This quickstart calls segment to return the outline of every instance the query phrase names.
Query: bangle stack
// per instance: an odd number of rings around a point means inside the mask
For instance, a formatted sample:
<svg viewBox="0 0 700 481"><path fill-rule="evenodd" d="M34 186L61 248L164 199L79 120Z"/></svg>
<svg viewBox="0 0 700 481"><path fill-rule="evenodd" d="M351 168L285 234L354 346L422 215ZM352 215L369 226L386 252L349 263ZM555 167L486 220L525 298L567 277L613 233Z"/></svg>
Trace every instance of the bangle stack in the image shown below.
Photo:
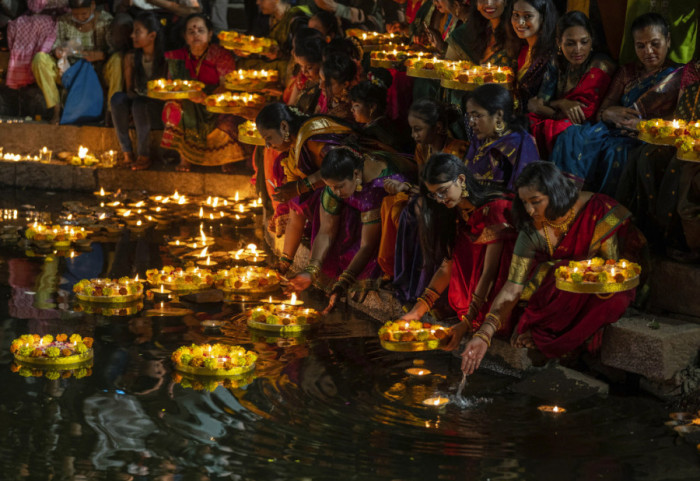
<svg viewBox="0 0 700 481"><path fill-rule="evenodd" d="M487 345L487 347L491 347L491 338L480 330L473 334L473 338L479 338L483 340Z"/></svg>
<svg viewBox="0 0 700 481"><path fill-rule="evenodd" d="M488 313L485 318L483 325L489 325L493 327L494 331L492 335L496 333L501 327L502 323L499 317L492 313Z"/></svg>
<svg viewBox="0 0 700 481"><path fill-rule="evenodd" d="M285 263L289 265L292 265L293 263L293 258L288 257L286 254L282 254L280 257L280 261Z"/></svg>
<svg viewBox="0 0 700 481"><path fill-rule="evenodd" d="M319 263L318 263L312 259L309 264L308 264L304 270L304 272L305 272L311 275L312 281L316 279L317 278L321 268Z"/></svg>
<svg viewBox="0 0 700 481"><path fill-rule="evenodd" d="M302 181L307 188L308 190L308 192L310 192L314 190L313 186L309 180L308 176L307 178L306 176Z"/></svg>
<svg viewBox="0 0 700 481"><path fill-rule="evenodd" d="M432 309L435 303L439 299L440 295L437 291L427 286L421 296L417 298L417 302L421 302L426 306L428 310Z"/></svg>
<svg viewBox="0 0 700 481"><path fill-rule="evenodd" d="M296 191L299 196L302 194L301 189L301 181L297 181L295 184L296 188Z"/></svg>
<svg viewBox="0 0 700 481"><path fill-rule="evenodd" d="M350 286L356 282L356 277L354 273L346 269L339 277L337 282L334 285L332 289L333 291L338 290L347 291Z"/></svg>

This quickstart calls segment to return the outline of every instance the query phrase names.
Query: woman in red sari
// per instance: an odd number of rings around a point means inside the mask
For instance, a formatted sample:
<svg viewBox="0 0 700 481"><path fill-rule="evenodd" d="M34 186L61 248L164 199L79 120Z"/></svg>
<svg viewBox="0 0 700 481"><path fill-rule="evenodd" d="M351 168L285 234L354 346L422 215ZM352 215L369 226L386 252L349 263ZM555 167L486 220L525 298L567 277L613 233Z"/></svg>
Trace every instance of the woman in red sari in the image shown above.
<svg viewBox="0 0 700 481"><path fill-rule="evenodd" d="M453 335L447 349L451 350L456 348L464 335L472 332L481 326L495 296L506 282L516 234L511 218L511 197L478 183L462 160L451 154L438 153L432 156L424 167L422 173L422 189L425 195L421 210L419 226L425 258L440 266L412 309L402 318L408 320L420 319L432 306L445 289L449 287L448 296L451 307L456 311L461 322L452 328ZM513 328L507 321L502 327L502 334L508 336Z"/></svg>
<svg viewBox="0 0 700 481"><path fill-rule="evenodd" d="M561 17L557 24L557 40L560 54L554 57L546 70L538 95L528 100L528 108L532 132L535 138L542 158L546 160L551 152L558 135L573 124L581 124L594 117L609 87L615 68L614 63L606 55L594 52L593 31L589 20L581 11L571 11Z"/></svg>
<svg viewBox="0 0 700 481"><path fill-rule="evenodd" d="M515 347L538 348L547 358L560 357L582 346L590 339L589 348L598 348L600 328L617 321L634 299L635 291L618 292L604 299L592 294L577 294L556 289L554 275L556 268L572 260L579 261L598 256L607 259L627 258L638 262L645 240L631 224L629 211L612 199L602 194L581 191L550 162L535 162L526 167L516 182L517 197L513 204L514 219L519 230L507 281L496 297L481 327L467 345L463 353L462 370L469 374L479 367L493 336L510 316L519 300L527 300L528 304L518 321L516 336L511 340Z"/></svg>

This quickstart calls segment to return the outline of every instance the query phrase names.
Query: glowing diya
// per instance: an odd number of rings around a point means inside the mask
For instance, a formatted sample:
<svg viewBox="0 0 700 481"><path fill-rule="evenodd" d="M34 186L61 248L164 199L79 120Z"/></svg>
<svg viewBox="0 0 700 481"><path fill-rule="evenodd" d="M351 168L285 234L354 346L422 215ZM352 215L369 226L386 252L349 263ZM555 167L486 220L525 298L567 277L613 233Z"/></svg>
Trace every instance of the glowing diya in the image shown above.
<svg viewBox="0 0 700 481"><path fill-rule="evenodd" d="M390 351L405 352L411 352L433 350L438 348L448 341L450 335L448 329L438 325L434 325L417 321L396 320L398 321L388 321L379 329L378 333L382 347Z"/></svg>
<svg viewBox="0 0 700 481"><path fill-rule="evenodd" d="M176 370L195 375L210 376L238 376L254 370L257 357L256 353L239 346L233 346L216 343L217 344L204 344L179 347L172 355L171 359Z"/></svg>
<svg viewBox="0 0 700 481"><path fill-rule="evenodd" d="M73 286L73 290L78 300L86 302L115 303L128 303L136 301L142 298L143 292L143 284L128 277L123 277L118 279L108 279L104 278L92 279L84 279L80 281Z"/></svg>
<svg viewBox="0 0 700 481"><path fill-rule="evenodd" d="M439 408L443 407L450 402L448 397L435 396L437 397L432 397L424 399L422 402L423 405L428 407Z"/></svg>
<svg viewBox="0 0 700 481"><path fill-rule="evenodd" d="M58 334L55 338L51 335L26 334L14 340L11 344L10 349L16 360L22 363L37 365L75 365L90 361L93 357L93 339L89 337L83 337L78 334L73 334L69 337L65 334Z"/></svg>
<svg viewBox="0 0 700 481"><path fill-rule="evenodd" d="M556 288L569 292L589 294L609 294L634 289L639 285L639 278L642 268L637 264L624 259L618 261L612 260L606 260L598 257L583 261L571 261L568 265L558 267L555 272Z"/></svg>
<svg viewBox="0 0 700 481"><path fill-rule="evenodd" d="M555 414L562 414L566 412L566 409L562 407L555 405L542 405L537 407L540 412Z"/></svg>

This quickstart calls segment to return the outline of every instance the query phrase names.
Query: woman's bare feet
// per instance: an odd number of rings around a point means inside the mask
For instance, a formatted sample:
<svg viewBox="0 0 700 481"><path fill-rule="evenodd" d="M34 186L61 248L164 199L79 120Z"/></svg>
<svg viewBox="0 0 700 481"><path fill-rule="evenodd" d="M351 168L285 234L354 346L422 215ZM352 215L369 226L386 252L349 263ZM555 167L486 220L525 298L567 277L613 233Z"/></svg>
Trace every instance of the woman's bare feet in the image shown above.
<svg viewBox="0 0 700 481"><path fill-rule="evenodd" d="M132 170L147 170L151 165L151 160L149 156L138 156L136 163L132 166Z"/></svg>
<svg viewBox="0 0 700 481"><path fill-rule="evenodd" d="M122 165L127 166L129 166L133 164L135 159L134 154L133 152L124 152L123 155Z"/></svg>
<svg viewBox="0 0 700 481"><path fill-rule="evenodd" d="M182 158L180 162L176 167L176 171L181 172L189 172L191 169L191 163L183 159Z"/></svg>

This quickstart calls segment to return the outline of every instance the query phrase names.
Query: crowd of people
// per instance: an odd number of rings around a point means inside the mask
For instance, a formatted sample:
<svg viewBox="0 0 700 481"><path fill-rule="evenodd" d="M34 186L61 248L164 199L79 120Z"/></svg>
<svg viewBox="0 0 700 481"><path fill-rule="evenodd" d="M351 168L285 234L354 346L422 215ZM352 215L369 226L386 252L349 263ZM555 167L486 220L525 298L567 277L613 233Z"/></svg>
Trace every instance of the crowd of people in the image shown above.
<svg viewBox="0 0 700 481"><path fill-rule="evenodd" d="M173 23L184 28L180 45L152 11L133 15L132 50L110 56L109 15L89 0L68 0L69 12L57 19L55 32L14 57L7 83L37 80L50 107L60 114L58 88L61 60L76 61L66 50L75 39L83 48L80 58L101 74L124 159L136 169L149 168L151 160L147 138L150 130L164 128L162 146L180 154L179 170L188 170L191 164L224 165L251 158L251 151L237 141L239 117L209 113L202 104L204 95L223 90L223 77L236 68L276 68L283 82L282 101L265 105L254 120L266 145L252 153L259 190L268 198L272 213L267 227L273 235L284 238L278 269L289 277L289 289L301 292L315 282L331 286L329 309L348 292L364 293L375 288L392 289L408 309L403 319L421 319L428 311L441 318L457 317L447 349L456 349L464 338L463 370L477 369L494 336L510 339L514 346L536 348L549 358L600 347L602 327L617 320L636 298L633 290L606 297L558 291L554 281L555 267L596 256L645 263L649 250L691 261L700 257L700 168L675 158L675 148L646 145L635 137L639 120L660 117L697 121L700 116L700 65L696 48L697 5L670 23L644 1L627 3L628 20L621 51L634 50L635 57L619 65L611 55L597 2L555 2L548 0L407 0L390 8L377 0L320 1L292 6L287 0L260 0L250 33L275 39L280 48L259 58L243 58L216 45L215 27L197 3L150 2L183 17ZM511 68L516 75L512 88L487 83L468 93L442 88L436 80L407 77L405 70L372 68L359 43L343 33L349 27L398 33L440 57ZM207 86L201 97L163 103L145 96L146 81L163 77L200 80ZM311 259L301 271L288 274L303 237L311 239ZM129 137L130 118L136 128L136 153ZM586 5L587 12L565 8L565 3Z"/></svg>

